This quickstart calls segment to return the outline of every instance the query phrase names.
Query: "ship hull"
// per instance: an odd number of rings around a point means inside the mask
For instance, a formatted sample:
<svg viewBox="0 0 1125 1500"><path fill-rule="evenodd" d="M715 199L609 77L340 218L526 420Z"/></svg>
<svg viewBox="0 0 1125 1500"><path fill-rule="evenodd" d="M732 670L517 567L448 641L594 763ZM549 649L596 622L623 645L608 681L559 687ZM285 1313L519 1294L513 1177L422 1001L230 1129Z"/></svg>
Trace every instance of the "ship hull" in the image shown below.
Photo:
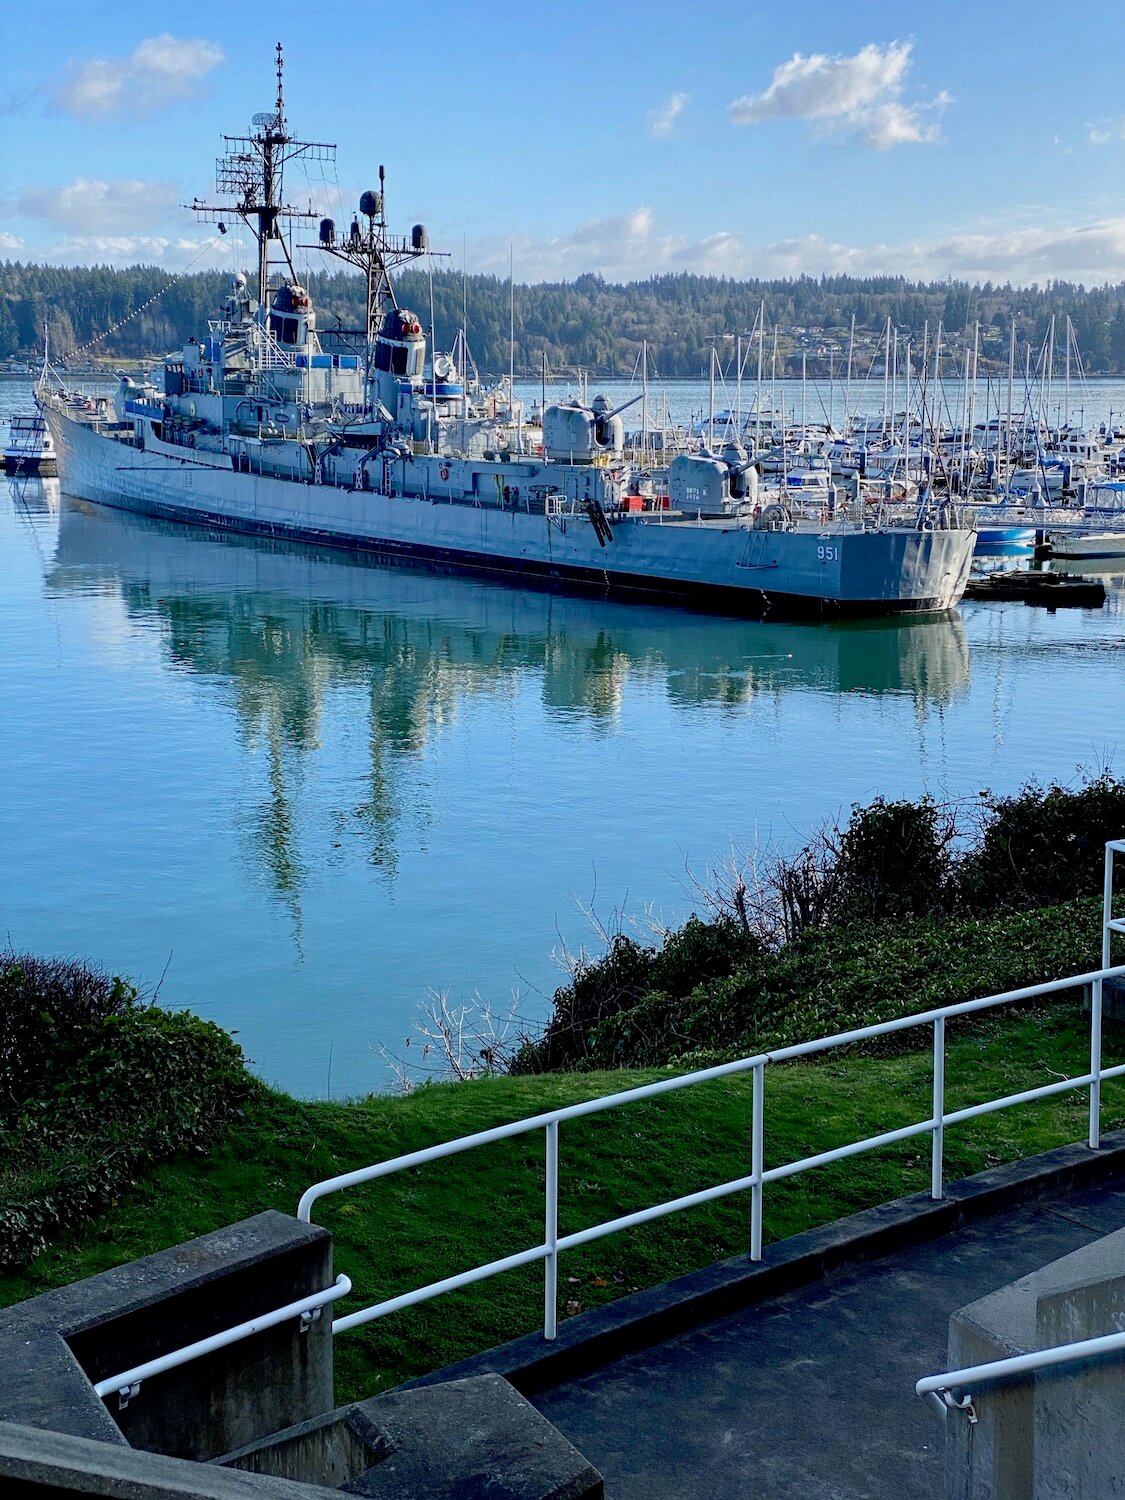
<svg viewBox="0 0 1125 1500"><path fill-rule="evenodd" d="M961 531L757 531L731 524L687 524L629 516L613 522L611 542L602 546L590 521L582 514L557 517L409 494L395 496L235 471L221 455L184 457L124 445L50 407L46 409L65 490L96 503L180 522L367 552L392 561L418 562L497 576L516 582L677 601L695 608L753 616L768 614L829 618L943 611L957 605L967 580L973 545L972 533ZM416 486L409 487L429 488L423 473Z"/></svg>
<svg viewBox="0 0 1125 1500"><path fill-rule="evenodd" d="M54 455L41 458L37 455L28 456L9 453L4 454L4 472L9 475L35 476L45 478L57 476L57 463Z"/></svg>

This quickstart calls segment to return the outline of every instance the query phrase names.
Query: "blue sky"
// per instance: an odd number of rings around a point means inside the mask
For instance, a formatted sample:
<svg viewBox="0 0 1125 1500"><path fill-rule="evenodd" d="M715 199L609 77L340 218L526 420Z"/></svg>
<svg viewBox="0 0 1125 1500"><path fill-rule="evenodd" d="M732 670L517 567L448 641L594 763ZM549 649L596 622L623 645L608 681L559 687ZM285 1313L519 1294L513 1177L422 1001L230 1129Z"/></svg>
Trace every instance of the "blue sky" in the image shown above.
<svg viewBox="0 0 1125 1500"><path fill-rule="evenodd" d="M4 57L19 60L0 86L0 256L74 263L234 264L246 246L223 240L176 205L211 193L221 131L238 132L273 99L273 42L285 43L288 119L299 135L338 143L337 168L289 175L286 195L342 217L386 162L389 217L404 230L420 219L457 264L506 274L511 244L519 280L557 279L596 270L614 280L684 269L737 276L839 271L1042 282L1056 275L1089 283L1125 278L1125 98L1120 81L1125 26L1120 0L1091 0L1063 10L1030 3L935 4L925 9L867 3L759 7L744 3L573 3L503 12L468 5L276 4L268 10L198 2L166 31L135 6L9 5L0 24Z"/></svg>

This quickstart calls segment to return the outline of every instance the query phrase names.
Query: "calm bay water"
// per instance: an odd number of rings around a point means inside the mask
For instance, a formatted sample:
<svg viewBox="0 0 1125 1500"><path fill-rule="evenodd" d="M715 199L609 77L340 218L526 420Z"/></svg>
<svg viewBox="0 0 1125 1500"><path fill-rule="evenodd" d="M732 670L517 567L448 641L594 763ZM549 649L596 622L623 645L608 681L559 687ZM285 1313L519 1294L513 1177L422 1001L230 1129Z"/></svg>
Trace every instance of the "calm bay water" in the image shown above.
<svg viewBox="0 0 1125 1500"><path fill-rule="evenodd" d="M146 522L60 496L57 481L8 481L0 491L0 929L16 947L90 957L161 992L162 1003L187 1006L232 1028L264 1077L304 1096L353 1093L389 1085L380 1042L398 1052L430 987L504 1003L519 988L525 1014L542 1015L559 976L551 950L594 940L580 905L679 920L693 907L686 866L701 875L737 844L799 842L819 820L875 795L970 794L1125 761L1125 589L1116 579L1105 610L1049 613L1016 605L967 605L948 619L835 627L744 622L532 592ZM1125 383L1100 383L1086 391L1087 419L1125 408ZM0 381L0 422L31 403L26 382ZM669 406L679 418L706 405L706 388L673 386Z"/></svg>

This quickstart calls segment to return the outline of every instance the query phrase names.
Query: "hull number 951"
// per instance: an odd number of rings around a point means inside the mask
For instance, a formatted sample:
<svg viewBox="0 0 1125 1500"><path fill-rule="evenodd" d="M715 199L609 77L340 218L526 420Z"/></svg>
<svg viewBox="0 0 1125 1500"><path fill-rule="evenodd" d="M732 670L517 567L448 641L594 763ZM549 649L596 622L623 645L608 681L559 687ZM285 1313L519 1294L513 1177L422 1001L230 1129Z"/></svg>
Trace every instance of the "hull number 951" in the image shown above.
<svg viewBox="0 0 1125 1500"><path fill-rule="evenodd" d="M840 550L838 546L834 545L819 545L817 549L818 560L823 563L839 562L840 558Z"/></svg>

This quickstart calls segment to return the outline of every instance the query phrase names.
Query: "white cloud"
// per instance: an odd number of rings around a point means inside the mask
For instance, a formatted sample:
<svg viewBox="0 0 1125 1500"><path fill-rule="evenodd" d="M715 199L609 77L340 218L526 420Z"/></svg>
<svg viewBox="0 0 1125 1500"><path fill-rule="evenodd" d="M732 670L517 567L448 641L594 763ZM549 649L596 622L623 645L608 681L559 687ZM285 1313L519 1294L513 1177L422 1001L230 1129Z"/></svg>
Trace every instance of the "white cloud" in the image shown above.
<svg viewBox="0 0 1125 1500"><path fill-rule="evenodd" d="M883 47L871 42L852 56L798 53L775 69L768 89L758 94L742 95L727 107L732 124L741 125L782 118L810 120L821 133L852 135L874 149L887 149L900 144L934 142L938 137L937 117L953 100L944 91L928 102L904 103L901 97L912 58L912 43L894 41Z"/></svg>
<svg viewBox="0 0 1125 1500"><path fill-rule="evenodd" d="M612 280L626 280L668 269L690 269L703 274L731 274L731 254L741 243L738 236L722 230L697 240L657 231L653 209L644 205L627 214L587 221L566 234L539 240L528 236L495 237L479 242L471 248L472 269L507 276L509 245L513 248L517 279L528 281L573 279L586 272L596 272Z"/></svg>
<svg viewBox="0 0 1125 1500"><path fill-rule="evenodd" d="M936 239L857 246L831 241L817 235L776 241L746 255L743 273L777 277L840 271L858 276L889 274L924 280L947 278L1027 284L1061 278L1095 284L1125 278L1125 215L1080 226L1019 227L1000 232L958 231Z"/></svg>
<svg viewBox="0 0 1125 1500"><path fill-rule="evenodd" d="M16 207L18 212L62 228L78 231L88 235L107 234L147 227L161 221L177 202L176 184L135 179L121 179L110 181L78 178L66 185L26 188L17 196Z"/></svg>
<svg viewBox="0 0 1125 1500"><path fill-rule="evenodd" d="M685 270L700 274L771 278L839 272L860 276L891 274L924 280L958 279L1026 284L1060 278L1094 284L1125 279L1125 215L1077 226L1041 223L992 232L960 230L936 238L859 245L812 235L752 245L741 234L722 228L698 238L663 231L650 207L642 207L622 216L589 221L564 235L542 239L514 238L516 276L526 282L573 279L585 272L597 272L614 282ZM498 237L470 246L471 269L507 276L509 237Z"/></svg>
<svg viewBox="0 0 1125 1500"><path fill-rule="evenodd" d="M155 264L169 270L224 268L232 266L231 247L217 236L195 239L156 235L76 235L65 237L52 246L42 258L49 263L64 265L113 265L121 267L139 264Z"/></svg>
<svg viewBox="0 0 1125 1500"><path fill-rule="evenodd" d="M668 136L689 100L690 96L683 92L675 92L667 98L660 107L650 112L648 116L648 131L651 136L659 138Z"/></svg>
<svg viewBox="0 0 1125 1500"><path fill-rule="evenodd" d="M141 41L129 57L72 62L51 93L54 104L63 112L84 119L102 119L120 110L141 116L194 95L207 75L226 58L221 45L202 39L181 39L165 33Z"/></svg>
<svg viewBox="0 0 1125 1500"><path fill-rule="evenodd" d="M1115 118L1102 119L1089 127L1089 141L1096 145L1105 145L1117 141L1125 141L1125 113Z"/></svg>
<svg viewBox="0 0 1125 1500"><path fill-rule="evenodd" d="M18 236L5 232L0 232L0 252L8 253L21 251L26 248L26 242Z"/></svg>

